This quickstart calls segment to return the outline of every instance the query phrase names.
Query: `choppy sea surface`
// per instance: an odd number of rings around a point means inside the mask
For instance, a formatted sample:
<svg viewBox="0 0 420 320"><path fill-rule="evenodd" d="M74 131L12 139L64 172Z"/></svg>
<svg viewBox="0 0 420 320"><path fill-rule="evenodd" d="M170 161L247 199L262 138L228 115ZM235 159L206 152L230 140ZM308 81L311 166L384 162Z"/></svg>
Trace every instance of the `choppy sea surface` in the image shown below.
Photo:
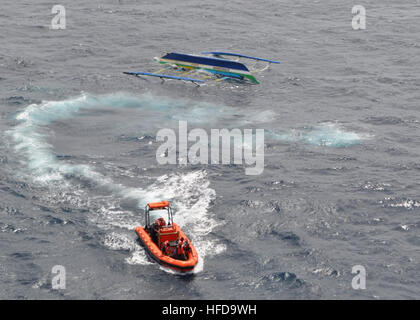
<svg viewBox="0 0 420 320"><path fill-rule="evenodd" d="M367 15L365 30L352 30L352 1L137 1L133 0L61 1L66 10L66 30L50 30L52 2L1 0L0 17L0 299L250 299L420 299L420 102L420 4L419 0L392 1L364 0ZM246 176L243 165L160 165L155 158L159 145L155 137L160 128L177 128L180 120L188 121L189 129L265 129L265 167L262 175ZM198 53L211 50L236 52L282 61L257 76L261 85L209 84L198 88L190 83L137 79L124 75L122 71L153 71L159 69L152 58L168 52ZM175 207L175 219L191 238L201 257L196 272L186 276L170 272L153 262L138 243L134 228L143 223L143 207L148 201L170 200ZM352 267L358 265L366 267L366 290L352 289ZM64 265L66 272L66 289L54 290L51 284L54 265Z"/></svg>

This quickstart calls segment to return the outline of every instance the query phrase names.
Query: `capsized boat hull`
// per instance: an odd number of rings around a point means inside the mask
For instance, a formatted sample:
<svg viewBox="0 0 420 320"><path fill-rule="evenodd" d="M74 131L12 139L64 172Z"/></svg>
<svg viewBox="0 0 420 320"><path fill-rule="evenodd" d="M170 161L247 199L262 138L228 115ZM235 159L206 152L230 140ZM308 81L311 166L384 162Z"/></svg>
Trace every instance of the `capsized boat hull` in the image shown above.
<svg viewBox="0 0 420 320"><path fill-rule="evenodd" d="M191 249L188 255L188 260L181 260L175 259L162 253L162 252L154 242L148 232L144 228L140 226L136 228L136 232L142 245L143 245L151 257L159 263L170 268L178 271L185 272L192 271L198 262L198 255L195 248L189 239L179 227L176 223L173 223L174 227L178 230L180 239L182 237L189 242Z"/></svg>
<svg viewBox="0 0 420 320"><path fill-rule="evenodd" d="M190 55L186 54L173 53L169 53L161 57L155 59L161 64L174 64L180 67L187 69L201 69L210 72L227 76L243 78L247 78L257 85L259 83L256 79L251 73L246 66L241 63L234 61L223 59L211 58L207 57Z"/></svg>

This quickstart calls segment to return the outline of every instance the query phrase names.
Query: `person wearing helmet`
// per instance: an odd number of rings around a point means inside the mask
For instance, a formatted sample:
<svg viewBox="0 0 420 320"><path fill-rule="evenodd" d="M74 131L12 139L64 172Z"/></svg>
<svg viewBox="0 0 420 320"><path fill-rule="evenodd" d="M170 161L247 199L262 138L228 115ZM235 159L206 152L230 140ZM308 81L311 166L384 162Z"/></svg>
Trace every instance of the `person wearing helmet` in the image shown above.
<svg viewBox="0 0 420 320"><path fill-rule="evenodd" d="M185 260L184 248L183 247L184 239L182 236L178 242L176 250L177 255L177 259L184 260Z"/></svg>
<svg viewBox="0 0 420 320"><path fill-rule="evenodd" d="M165 242L162 242L161 246L161 250L163 254L168 255L169 253L169 245L168 241L163 241Z"/></svg>
<svg viewBox="0 0 420 320"><path fill-rule="evenodd" d="M185 257L185 261L186 260L188 259L188 255L191 250L191 248L189 243L186 239L183 244L184 253Z"/></svg>

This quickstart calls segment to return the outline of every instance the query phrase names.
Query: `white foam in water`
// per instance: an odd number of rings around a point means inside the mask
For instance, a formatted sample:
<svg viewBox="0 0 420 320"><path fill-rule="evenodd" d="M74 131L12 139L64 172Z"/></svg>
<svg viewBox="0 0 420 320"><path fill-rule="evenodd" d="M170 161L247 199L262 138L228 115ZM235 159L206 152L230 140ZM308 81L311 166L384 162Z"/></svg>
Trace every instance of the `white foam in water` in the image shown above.
<svg viewBox="0 0 420 320"><path fill-rule="evenodd" d="M148 200L141 204L146 205L146 202L159 201L163 199L173 200L175 212L174 220L180 225L190 238L196 248L200 258L194 272L199 272L203 270L204 261L205 257L213 252L216 246L219 253L224 251L224 246L219 244L214 240L208 239L208 235L219 223L209 215L208 210L211 202L215 196L215 191L209 187L209 183L206 172L204 171L196 171L185 174L180 174L164 175L156 179L156 182L148 188L146 192L142 192L143 198ZM136 198L140 190L131 188L127 188L125 197ZM162 269L169 271L166 267Z"/></svg>
<svg viewBox="0 0 420 320"><path fill-rule="evenodd" d="M135 244L129 236L125 234L115 233L117 232L112 232L108 234L107 234L104 239L104 244L109 248L115 250L124 250L133 251L135 248Z"/></svg>
<svg viewBox="0 0 420 320"><path fill-rule="evenodd" d="M132 199L137 199L139 208L143 208L147 202L151 202L160 201L164 199L173 201L175 212L174 220L180 225L187 234L196 248L200 258L194 272L199 272L203 270L205 256L221 253L225 250L225 246L209 239L208 235L219 223L209 215L208 210L211 202L215 196L215 191L209 187L209 183L206 172L202 170L181 174L177 173L158 177L155 182L145 190L138 188L126 188L117 193L120 197ZM143 221L143 216L119 209L115 200L106 202L108 203L97 211L98 215L90 218L93 222L105 229L113 227L117 227L131 231ZM143 248L139 253L137 249L132 252L132 256L125 261L131 264L144 264L149 261L143 253ZM104 242L112 248L115 249L122 240L115 241L115 234L111 241ZM130 249L125 247L121 246L121 250ZM172 272L170 269L162 268L166 271Z"/></svg>
<svg viewBox="0 0 420 320"><path fill-rule="evenodd" d="M128 235L115 232L110 232L112 233L106 235L104 241L104 245L113 250L126 250L131 252L131 256L124 260L129 264L135 265L137 264L142 265L146 265L153 264L148 258L144 250L131 238Z"/></svg>
<svg viewBox="0 0 420 320"><path fill-rule="evenodd" d="M198 265L195 267L194 272L199 272L203 270L204 258L213 252L215 247L218 247L217 251L222 253L224 247L216 242L208 239L208 235L219 223L208 214L208 209L215 196L215 191L209 187L209 182L206 178L206 171L195 171L183 175L177 174L170 176L161 176L158 181L148 189L148 195L155 201L162 199L167 195L171 199L175 199L174 203L175 207L175 220L184 230L196 248L200 259Z"/></svg>
<svg viewBox="0 0 420 320"><path fill-rule="evenodd" d="M149 95L145 95L137 97L120 93L101 96L94 96L84 94L76 98L63 101L51 101L30 105L15 117L20 121L9 133L14 139L17 151L25 154L32 178L38 183L46 185L54 184L54 188L60 187L66 187L66 176L75 176L91 180L99 186L110 191L113 198L102 197L105 204L89 219L104 229L119 228L132 231L138 224L140 219L138 215L120 209L114 197L121 198L137 199L139 208L144 208L147 202L166 200L173 201L176 213L175 218L177 223L187 232L197 249L200 259L196 272L202 271L205 256L217 246L217 252L222 252L224 247L208 239L207 235L217 226L217 222L208 214L210 203L215 196L215 191L209 187L209 183L206 172L201 170L184 174L177 173L158 177L154 183L145 189L128 187L115 183L112 179L97 172L89 165L76 165L57 160L54 154L52 146L47 143L47 126L57 120L74 117L80 110L109 107L115 108L134 108L145 107L166 110L177 107L177 103L161 101ZM131 257L127 258L126 262L132 264L151 264L141 247L132 239L126 235L113 232L105 236L104 243L107 247L114 250L127 250L131 252Z"/></svg>
<svg viewBox="0 0 420 320"><path fill-rule="evenodd" d="M324 123L320 125L303 129L293 129L286 133L278 133L270 132L269 135L275 139L292 142L303 142L307 144L318 146L337 147L347 147L362 143L362 141L370 138L369 134L365 134L348 131L344 129L335 123Z"/></svg>
<svg viewBox="0 0 420 320"><path fill-rule="evenodd" d="M147 257L146 253L142 247L139 247L135 249L130 257L126 258L125 260L128 264L135 265L149 265L153 264L149 257Z"/></svg>

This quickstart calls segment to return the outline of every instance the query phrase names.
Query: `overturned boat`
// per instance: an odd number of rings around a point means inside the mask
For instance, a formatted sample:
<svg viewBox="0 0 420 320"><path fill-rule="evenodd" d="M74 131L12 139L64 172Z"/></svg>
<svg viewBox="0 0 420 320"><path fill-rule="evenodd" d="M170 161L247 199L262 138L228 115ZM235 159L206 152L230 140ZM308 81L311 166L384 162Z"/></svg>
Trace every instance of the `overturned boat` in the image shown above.
<svg viewBox="0 0 420 320"><path fill-rule="evenodd" d="M141 243L151 257L159 263L172 269L177 271L184 272L192 271L198 262L198 255L193 245L185 234L177 224L173 222L173 211L168 200L154 203L147 203L145 210L145 227L137 226L136 231ZM165 213L167 213L167 222L164 218Z"/></svg>
<svg viewBox="0 0 420 320"><path fill-rule="evenodd" d="M168 53L161 57L154 57L158 63L163 65L163 68L155 72L124 72L122 73L140 78L151 77L157 77L164 81L165 79L178 80L195 83L198 86L213 81L218 82L224 80L239 82L243 83L247 82L255 84L259 83L254 74L264 71L272 64L278 64L281 62L236 53L214 51L202 52L202 55L196 55L172 52ZM254 64L265 64L264 68L257 68L255 66L248 66L238 60L243 59L254 61Z"/></svg>

